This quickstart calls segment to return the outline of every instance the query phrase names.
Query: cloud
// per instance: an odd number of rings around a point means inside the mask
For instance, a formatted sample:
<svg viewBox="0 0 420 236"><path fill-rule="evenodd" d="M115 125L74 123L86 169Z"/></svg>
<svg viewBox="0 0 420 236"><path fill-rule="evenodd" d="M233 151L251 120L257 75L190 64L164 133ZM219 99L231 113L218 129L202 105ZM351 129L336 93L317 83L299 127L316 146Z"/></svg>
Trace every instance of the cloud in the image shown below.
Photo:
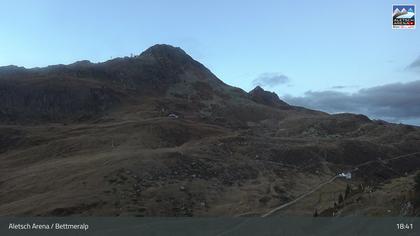
<svg viewBox="0 0 420 236"><path fill-rule="evenodd" d="M289 77L283 74L279 73L263 73L255 79L252 82L254 86L260 86L265 87L263 86L274 87L282 84L286 84L290 81Z"/></svg>
<svg viewBox="0 0 420 236"><path fill-rule="evenodd" d="M347 112L364 114L376 119L381 119L393 122L405 122L413 124L420 125L420 80L404 83L394 83L385 85L362 89L354 93L348 93L336 91L307 91L304 96L296 97L288 95L284 96L285 101L291 104L310 108L324 111L332 113Z"/></svg>
<svg viewBox="0 0 420 236"><path fill-rule="evenodd" d="M352 88L356 88L360 86L352 85L338 85L336 86L332 86L331 89L343 89Z"/></svg>
<svg viewBox="0 0 420 236"><path fill-rule="evenodd" d="M410 69L420 69L420 57L419 57L411 63L407 68Z"/></svg>
<svg viewBox="0 0 420 236"><path fill-rule="evenodd" d="M331 89L342 89L347 88L347 86L332 86Z"/></svg>

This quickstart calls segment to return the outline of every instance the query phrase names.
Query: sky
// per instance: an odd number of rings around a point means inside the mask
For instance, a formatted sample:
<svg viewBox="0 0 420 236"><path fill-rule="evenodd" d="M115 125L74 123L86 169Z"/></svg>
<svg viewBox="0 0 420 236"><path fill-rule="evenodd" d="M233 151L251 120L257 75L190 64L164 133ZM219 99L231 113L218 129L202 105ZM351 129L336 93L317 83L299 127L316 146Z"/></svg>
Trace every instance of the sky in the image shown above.
<svg viewBox="0 0 420 236"><path fill-rule="evenodd" d="M156 0L150 1L68 0L0 0L0 66L11 65L30 67L39 67L55 64L66 64L85 59L95 62L105 61L117 57L140 53L154 44L163 43L181 47L194 58L204 64L223 81L248 91L257 85L274 92L289 103L332 112L363 112L373 118L420 125L420 108L415 101L417 90L407 94L405 89L411 89L420 79L420 29L410 30L392 30L392 3L416 3L420 1L393 1L389 0L375 1L280 0L238 1ZM394 93L396 102L386 92L396 86L401 90ZM388 102L378 103L372 100L383 99L377 96L384 96ZM365 94L384 89L373 97ZM400 93L414 96L401 98ZM342 100L343 104L336 103Z"/></svg>

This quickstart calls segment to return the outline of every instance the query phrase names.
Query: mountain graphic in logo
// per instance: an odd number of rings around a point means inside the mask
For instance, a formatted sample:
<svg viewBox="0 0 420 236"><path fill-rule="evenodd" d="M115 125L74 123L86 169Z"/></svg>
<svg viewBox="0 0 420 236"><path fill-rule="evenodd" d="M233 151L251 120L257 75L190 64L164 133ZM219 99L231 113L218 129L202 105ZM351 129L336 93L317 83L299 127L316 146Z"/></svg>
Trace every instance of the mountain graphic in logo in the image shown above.
<svg viewBox="0 0 420 236"><path fill-rule="evenodd" d="M415 6L411 6L404 5L400 6L394 6L393 14L393 18L396 19L414 19L415 14L414 7Z"/></svg>

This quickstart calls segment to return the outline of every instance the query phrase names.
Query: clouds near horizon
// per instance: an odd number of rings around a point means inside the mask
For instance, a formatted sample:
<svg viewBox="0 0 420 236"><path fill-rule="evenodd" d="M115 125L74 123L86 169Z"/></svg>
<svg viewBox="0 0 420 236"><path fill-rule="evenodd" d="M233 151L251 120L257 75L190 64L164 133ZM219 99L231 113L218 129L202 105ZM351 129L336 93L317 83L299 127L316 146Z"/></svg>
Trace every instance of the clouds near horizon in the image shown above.
<svg viewBox="0 0 420 236"><path fill-rule="evenodd" d="M308 91L302 96L296 96L286 95L284 98L285 101L293 105L301 106L333 113L347 112L364 114L375 119L381 119L393 122L412 123L410 124L420 125L420 80L404 83L393 83L384 85L361 89L354 93L349 93L330 90L322 91Z"/></svg>

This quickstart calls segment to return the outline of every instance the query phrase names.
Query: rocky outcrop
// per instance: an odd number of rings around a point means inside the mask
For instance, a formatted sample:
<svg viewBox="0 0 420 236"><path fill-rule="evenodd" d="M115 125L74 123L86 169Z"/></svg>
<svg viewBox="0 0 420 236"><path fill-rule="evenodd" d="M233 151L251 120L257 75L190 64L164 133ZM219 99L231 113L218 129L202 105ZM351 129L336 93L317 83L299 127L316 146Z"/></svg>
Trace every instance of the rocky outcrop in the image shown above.
<svg viewBox="0 0 420 236"><path fill-rule="evenodd" d="M93 83L88 83L74 79L63 79L54 78L38 81L18 81L0 80L0 121L13 122L53 121L76 120L88 119L104 113L107 109L119 103L119 100L115 93L112 89Z"/></svg>
<svg viewBox="0 0 420 236"><path fill-rule="evenodd" d="M249 93L253 101L262 104L269 106L281 108L288 108L291 106L290 105L280 99L276 93L272 92L266 91L259 86L257 86L257 87L250 91Z"/></svg>

